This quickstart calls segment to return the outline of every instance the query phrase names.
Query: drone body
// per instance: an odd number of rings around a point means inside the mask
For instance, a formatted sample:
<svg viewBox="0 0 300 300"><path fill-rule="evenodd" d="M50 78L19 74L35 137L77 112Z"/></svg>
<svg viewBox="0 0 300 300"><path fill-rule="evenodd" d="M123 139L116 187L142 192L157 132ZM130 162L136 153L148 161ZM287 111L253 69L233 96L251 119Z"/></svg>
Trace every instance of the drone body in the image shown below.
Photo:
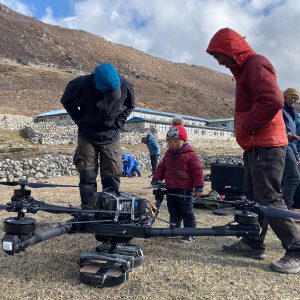
<svg viewBox="0 0 300 300"><path fill-rule="evenodd" d="M138 196L125 193L116 193L112 190L99 193L95 210L83 210L77 208L46 204L45 202L35 200L31 196L31 191L26 189L25 186L38 187L43 187L43 184L34 184L20 182L21 188L16 190L10 202L5 205L1 205L0 209L18 213L16 217L9 217L4 220L4 228L5 234L2 240L2 248L7 254L12 255L26 249L27 247L54 237L65 234L85 233L94 234L96 239L102 243L92 251L82 250L79 261L80 269L80 281L95 287L110 287L120 285L128 279L131 271L142 264L144 260L143 251L139 245L133 245L129 242L134 238L143 238L177 236L255 236L260 233L257 214L252 212L251 209L258 206L244 198L237 201L220 201L234 206L240 210L236 212L234 221L222 226L214 226L210 228L174 228L171 223L169 228L153 228L158 213L158 209L167 190L161 186L154 189L157 207L149 201ZM34 214L39 211L60 214L64 213L72 215L71 220L59 224L55 227L42 231L36 231L36 222L34 218L25 216L27 212ZM282 214L282 210L274 209L273 214ZM260 207L265 213L269 213L269 208ZM3 183L7 185L17 185L14 183ZM44 186L51 187L49 183Z"/></svg>

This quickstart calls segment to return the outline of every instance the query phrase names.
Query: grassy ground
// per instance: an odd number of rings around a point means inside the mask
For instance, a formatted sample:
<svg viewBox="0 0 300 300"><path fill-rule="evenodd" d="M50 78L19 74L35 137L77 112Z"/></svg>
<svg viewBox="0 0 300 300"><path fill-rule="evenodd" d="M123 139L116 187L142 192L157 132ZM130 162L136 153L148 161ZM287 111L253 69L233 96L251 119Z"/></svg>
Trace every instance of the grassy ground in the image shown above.
<svg viewBox="0 0 300 300"><path fill-rule="evenodd" d="M1 268L0 277L0 299L117 299L273 299L300 299L300 274L294 275L279 274L269 271L269 263L280 258L283 254L283 250L279 241L270 230L267 238L267 257L265 261L258 261L240 257L234 257L221 251L223 242L236 240L234 237L198 237L193 245L185 245L174 239L157 238L147 239L134 239L132 243L142 245L145 257L144 264L132 272L128 281L117 289L94 289L79 282L79 267L77 263L79 256L80 250L92 250L98 243L91 234L65 235L41 243L29 248L23 253L10 256L0 252L0 264ZM32 189L32 194L35 199L57 204L66 204L79 205L80 201L77 188L59 188L49 189ZM148 185L150 181L146 173L140 178L122 178L122 190L142 196L153 201L151 190L140 188L144 185ZM215 225L222 225L232 220L232 216L220 217L215 216L209 210L195 209L197 220L199 228ZM39 213L35 216L44 228L46 223L52 224L63 219L67 220L68 216L57 216L43 213ZM13 187L0 186L1 198L0 203L6 203L12 195ZM65 177L48 181L53 183L78 184L78 177ZM165 203L163 203L160 217L167 220L168 216ZM11 214L1 211L0 218L3 219ZM168 226L158 220L155 226ZM208 185L205 192L209 191Z"/></svg>

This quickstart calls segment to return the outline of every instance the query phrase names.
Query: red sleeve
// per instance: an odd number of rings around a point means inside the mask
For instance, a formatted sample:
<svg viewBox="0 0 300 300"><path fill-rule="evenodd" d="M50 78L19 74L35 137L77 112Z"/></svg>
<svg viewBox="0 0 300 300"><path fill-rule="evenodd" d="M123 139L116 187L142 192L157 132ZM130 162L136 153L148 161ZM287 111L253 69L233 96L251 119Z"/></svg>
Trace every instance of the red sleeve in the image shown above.
<svg viewBox="0 0 300 300"><path fill-rule="evenodd" d="M204 185L204 181L203 168L202 163L197 153L195 151L194 154L193 152L189 161L189 168L192 180L193 180L193 186L196 187L203 187Z"/></svg>
<svg viewBox="0 0 300 300"><path fill-rule="evenodd" d="M278 112L283 107L284 101L282 93L277 83L276 73L271 63L263 56L259 56L256 60L252 62L247 71L246 83L252 96L253 102L251 110L243 122L242 127L249 135L257 131L273 119Z"/></svg>

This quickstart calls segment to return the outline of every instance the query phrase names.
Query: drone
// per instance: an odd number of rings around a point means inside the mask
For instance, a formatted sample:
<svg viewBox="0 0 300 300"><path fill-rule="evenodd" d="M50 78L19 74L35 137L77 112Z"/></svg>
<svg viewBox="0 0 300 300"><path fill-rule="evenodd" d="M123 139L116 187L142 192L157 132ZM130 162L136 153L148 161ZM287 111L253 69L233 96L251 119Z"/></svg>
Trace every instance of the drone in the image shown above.
<svg viewBox="0 0 300 300"><path fill-rule="evenodd" d="M81 233L93 234L100 243L94 250L84 250L80 251L79 268L79 277L81 282L97 288L103 288L119 286L128 280L129 276L133 269L142 265L144 261L142 246L131 244L133 238L171 237L180 236L258 236L261 231L258 221L258 213L264 213L267 217L290 218L300 218L300 213L267 206L261 206L243 196L233 200L216 200L222 204L230 204L236 209L233 221L221 226L213 226L209 228L175 228L172 223L168 228L158 228L153 226L158 218L160 206L167 192L166 188L162 183L151 187L155 196L155 204L148 200L132 194L107 190L99 192L95 209L90 210L49 204L42 201L36 200L32 197L30 188L73 187L79 187L75 185L68 185L41 183L33 183L22 181L15 181L11 182L0 182L1 185L21 187L14 190L13 196L7 204L0 204L0 210L18 214L13 217L4 218L4 235L2 239L2 249L6 254L11 255L19 253L36 244L61 235ZM40 211L55 214L70 214L69 221L60 222L53 227L40 231L36 231L36 220L26 215L35 214Z"/></svg>

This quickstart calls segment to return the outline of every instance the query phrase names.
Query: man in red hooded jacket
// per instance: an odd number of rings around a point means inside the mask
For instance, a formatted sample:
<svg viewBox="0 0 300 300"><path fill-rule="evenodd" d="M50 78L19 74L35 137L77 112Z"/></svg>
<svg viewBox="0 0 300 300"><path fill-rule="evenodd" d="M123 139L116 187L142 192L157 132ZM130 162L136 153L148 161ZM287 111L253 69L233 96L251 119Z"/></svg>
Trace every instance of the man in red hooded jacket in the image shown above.
<svg viewBox="0 0 300 300"><path fill-rule="evenodd" d="M239 145L245 150L243 155L245 171L245 179L244 186L245 194L248 198L257 202L261 205L272 206L286 209L281 192L281 182L284 168L285 156L285 148L288 143L282 113L282 109L284 102L282 93L277 84L276 73L272 65L266 57L256 54L242 36L230 28L224 28L215 33L210 42L207 50L220 64L230 69L236 81L235 126L236 139ZM232 244L224 244L223 251L242 255L256 259L264 259L265 247L264 242L269 224L281 242L286 251L284 256L279 261L271 263L270 267L274 271L285 273L300 273L300 232L293 219L273 218L267 218L263 215L259 215L259 222L263 232L257 237L245 237Z"/></svg>

